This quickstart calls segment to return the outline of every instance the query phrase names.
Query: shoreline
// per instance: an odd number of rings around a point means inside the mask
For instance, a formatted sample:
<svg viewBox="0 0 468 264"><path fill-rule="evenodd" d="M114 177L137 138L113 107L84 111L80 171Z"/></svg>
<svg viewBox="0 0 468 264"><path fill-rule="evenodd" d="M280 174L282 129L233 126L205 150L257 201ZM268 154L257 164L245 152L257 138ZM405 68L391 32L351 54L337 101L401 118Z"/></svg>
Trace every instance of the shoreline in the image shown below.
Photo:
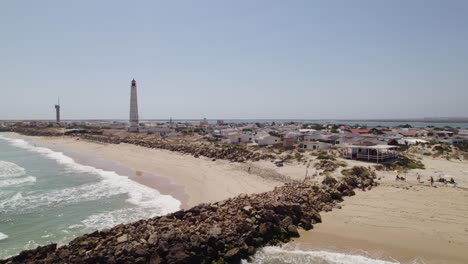
<svg viewBox="0 0 468 264"><path fill-rule="evenodd" d="M426 263L468 263L468 254L462 249L468 245L468 230L462 227L468 225L468 220L464 218L463 212L468 212L468 192L464 187L468 186L468 166L467 162L451 161L423 157L423 162L426 166L426 170L413 170L406 175L408 182L394 182L394 172L377 172L382 184L371 191L363 192L358 190L356 197L346 197L341 209L335 209L331 212L321 213L324 222L315 226L314 231L300 231L301 237L286 246L295 246L304 251L323 250L348 254L356 253L370 258L407 263L417 260ZM284 183L278 180L266 180L273 172L291 179L300 180L304 177L305 166L296 163L277 168L265 161L249 163L233 163L221 160L213 161L207 158L196 158L190 155L126 144L108 144L77 140L71 137L25 137L29 139L58 148L67 148L85 157L97 157L119 166L132 165L127 167L134 175L136 171L147 172L149 177L160 177L181 188L187 195L188 202L185 209L200 203L215 202L244 193L244 189L256 193L247 184L258 186L266 182L272 186L260 186L268 190ZM438 185L434 188L428 186L427 180L429 176L435 176L442 172L454 175L462 188L452 188ZM249 166L261 169L263 176L246 173ZM349 166L368 166L373 164L361 162L347 161ZM415 173L422 173L424 184L417 184ZM241 177L242 181L232 181L233 177ZM123 159L126 154L130 161ZM338 170L333 176L340 175ZM167 194L162 190L155 188L162 193ZM220 188L225 193L219 193ZM194 182L198 184L189 185Z"/></svg>
<svg viewBox="0 0 468 264"><path fill-rule="evenodd" d="M196 158L192 156L166 150L153 149L127 144L109 144L86 141L81 139L77 140L71 137L33 137L16 134L20 138L26 139L39 145L63 152L79 162L108 170L114 170L127 176L132 180L157 190L163 194L169 194L182 202L181 209L187 209L199 204L219 201L242 194L260 193L271 190L275 187L282 185L284 181L275 180L249 173L245 167L223 160L213 160L202 157Z"/></svg>
<svg viewBox="0 0 468 264"><path fill-rule="evenodd" d="M156 190L163 195L169 195L178 200L181 204L181 209L187 207L188 200L188 196L184 191L183 187L172 183L167 178L144 171L134 170L130 168L111 160L107 160L89 153L82 153L72 149L54 144L48 144L42 141L38 138L15 134L14 138L22 139L35 145L35 146L47 148L57 152L61 152L65 155L73 159L77 163L82 165L89 166L107 171L113 171L119 175L127 177L131 180Z"/></svg>

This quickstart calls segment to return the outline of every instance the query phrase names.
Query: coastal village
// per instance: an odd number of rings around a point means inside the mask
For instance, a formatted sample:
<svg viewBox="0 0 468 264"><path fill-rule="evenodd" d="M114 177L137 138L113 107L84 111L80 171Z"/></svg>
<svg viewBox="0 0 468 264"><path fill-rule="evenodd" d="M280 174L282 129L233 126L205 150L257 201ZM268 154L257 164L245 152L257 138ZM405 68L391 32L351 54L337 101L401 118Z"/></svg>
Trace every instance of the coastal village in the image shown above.
<svg viewBox="0 0 468 264"><path fill-rule="evenodd" d="M370 127L359 125L304 123L300 122L242 123L225 122L221 120L211 121L204 119L200 121L147 121L141 122L136 138L157 138L168 142L180 140L190 142L199 142L210 143L214 145L229 145L247 149L269 151L273 153L285 152L289 153L326 152L335 152L345 158L379 163L393 160L398 157L399 149L406 149L411 146L417 146L420 155L434 155L452 159L465 159L464 155L455 156L449 151L441 147L435 149L437 153L429 150L428 146L453 146L465 150L468 143L468 130L457 127L412 127L408 125L402 125L395 127L386 127L382 126ZM61 121L60 123L44 121L32 121L28 122L0 122L0 129L4 131L19 129L32 129L39 128L45 131L57 131L64 134L102 134L135 137L134 133L127 132L128 126L126 122L112 121Z"/></svg>
<svg viewBox="0 0 468 264"><path fill-rule="evenodd" d="M167 121L141 121L139 117L136 80L132 79L130 89L130 102L129 121L61 121L60 102L54 106L56 114L56 121L41 121L0 122L0 131L12 131L24 129L32 131L39 128L44 132L50 131L53 135L87 135L88 140L106 141L118 143L122 140L143 140L150 144L156 140L161 144L157 147L167 149L163 144L195 145L192 151L195 156L203 155L211 158L220 153L227 147L241 155L220 158L226 158L232 161L242 162L251 159L255 161L261 159L270 158L278 166L283 166L285 161L293 159L302 162L306 152L333 154L337 157L378 163L390 164L400 158L399 152L413 146L412 150L422 155L464 160L468 142L468 130L460 127L441 127L428 125L427 127L413 127L407 124L395 127L383 126L368 127L364 125L349 125L338 123L277 122L273 121L269 122L226 122L222 120L211 121L205 118L199 121L175 121L171 119ZM209 150L210 155L196 147L201 145L207 146L212 145L214 149ZM244 156L246 152L257 153L256 155Z"/></svg>
<svg viewBox="0 0 468 264"><path fill-rule="evenodd" d="M366 239L374 243L384 242L389 252L418 252L428 258L446 259L448 254L455 264L466 258L462 249L466 240L466 217L459 213L467 206L464 200L467 182L461 175L466 168L467 129L430 127L416 128L405 125L394 127L366 127L361 125L313 124L296 122L248 123L229 123L205 120L197 121L140 122L138 132L130 132L127 124L107 121L75 122L7 122L0 125L0 131L40 137L43 144L61 144L66 147L87 146L94 151L108 149L106 157L121 157L118 151L129 147L136 160L147 159L149 163L166 164L172 169L165 174L184 184L191 201L181 210L169 215L143 220L80 236L63 247L52 244L27 251L0 263L33 263L47 259L45 263L63 262L80 263L83 258L86 263L128 262L145 263L156 258L156 263L234 263L253 255L259 247L296 241L329 245L319 237L340 231L357 239ZM445 232L436 240L423 238L426 228L437 228ZM408 250L406 246L390 247L405 239L418 241ZM410 230L386 235L386 230L393 229L395 225ZM360 230L362 226L378 235L370 236ZM247 189L236 187L243 182L252 188ZM198 196L200 182L204 190L209 190ZM445 252L435 251L443 243ZM132 156L124 156L121 160L132 161ZM413 255L409 254L404 260L410 260ZM436 182L428 182L430 175ZM227 192L235 187L236 193ZM102 244L107 251L99 250ZM338 239L333 245L341 244ZM453 223L447 224L449 218Z"/></svg>
<svg viewBox="0 0 468 264"><path fill-rule="evenodd" d="M369 126L347 122L262 121L198 120L139 120L136 94L136 83L133 79L131 87L130 121L110 120L69 121L60 119L60 104L55 105L56 121L0 121L0 131L18 135L46 147L72 150L110 160L136 170L129 178L145 185L158 179L144 176L144 171L164 176L181 191L167 193L182 201L181 210L168 215L121 224L114 227L78 237L65 246L52 244L23 252L0 263L61 263L236 263L253 255L264 246L286 243L297 238L303 243L320 242L315 236L344 233L359 241L364 239L376 244L383 242L391 253L406 252L407 248L392 246L407 239L417 239L411 249L422 255L440 259L449 257L456 262L467 258L461 250L466 242L466 218L458 212L466 207L465 195L467 185L468 129L429 123L423 127L414 127L409 124ZM427 240L420 222L425 222L427 228L445 230L437 239ZM410 231L386 235L401 220ZM318 225L318 231L307 232L323 220L328 225ZM442 241L446 252L440 253L436 251ZM363 230L370 230L378 235L369 237ZM149 186L164 190L159 183ZM340 239L332 242L333 246L340 244ZM455 224L445 225L449 218ZM357 196L348 201L348 196Z"/></svg>

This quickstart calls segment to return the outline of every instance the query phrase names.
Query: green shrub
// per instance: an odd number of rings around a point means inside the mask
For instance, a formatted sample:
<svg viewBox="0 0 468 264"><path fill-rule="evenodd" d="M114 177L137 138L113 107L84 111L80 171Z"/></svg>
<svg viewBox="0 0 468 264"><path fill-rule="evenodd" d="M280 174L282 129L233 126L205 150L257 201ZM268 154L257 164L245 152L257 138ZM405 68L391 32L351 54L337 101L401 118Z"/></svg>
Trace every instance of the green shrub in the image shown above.
<svg viewBox="0 0 468 264"><path fill-rule="evenodd" d="M406 156L402 155L395 161L395 162L389 165L389 168L393 170L410 169L425 169L425 167L423 163L421 161L412 159Z"/></svg>
<svg viewBox="0 0 468 264"><path fill-rule="evenodd" d="M319 153L317 157L317 159L322 160L336 160L336 158L332 155L331 155L324 153Z"/></svg>
<svg viewBox="0 0 468 264"><path fill-rule="evenodd" d="M302 160L303 156L301 153L297 152L294 154L295 159L299 162Z"/></svg>
<svg viewBox="0 0 468 264"><path fill-rule="evenodd" d="M362 178L364 177L369 178L374 178L376 177L376 173L369 168L367 168L363 166L354 166L353 168L347 169L342 170L341 173L345 176L356 176Z"/></svg>
<svg viewBox="0 0 468 264"><path fill-rule="evenodd" d="M337 182L337 181L334 177L327 175L322 182L322 184L329 185L327 186L332 186L336 184Z"/></svg>

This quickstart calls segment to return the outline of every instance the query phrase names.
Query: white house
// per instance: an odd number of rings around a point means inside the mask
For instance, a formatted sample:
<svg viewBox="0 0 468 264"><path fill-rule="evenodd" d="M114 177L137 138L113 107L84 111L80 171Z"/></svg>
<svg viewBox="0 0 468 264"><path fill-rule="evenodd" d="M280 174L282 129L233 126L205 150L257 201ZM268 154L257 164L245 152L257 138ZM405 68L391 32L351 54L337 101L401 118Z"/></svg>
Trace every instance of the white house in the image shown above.
<svg viewBox="0 0 468 264"><path fill-rule="evenodd" d="M244 143L252 141L252 139L251 135L240 133L233 133L225 135L224 135L222 139L220 140L224 143L233 144L240 143Z"/></svg>
<svg viewBox="0 0 468 264"><path fill-rule="evenodd" d="M302 143L301 148L305 150L321 150L330 149L332 145L332 144L316 141L306 141Z"/></svg>
<svg viewBox="0 0 468 264"><path fill-rule="evenodd" d="M454 132L450 131L434 131L434 132L437 136L446 138L451 137L454 135Z"/></svg>
<svg viewBox="0 0 468 264"><path fill-rule="evenodd" d="M458 135L464 137L468 137L468 129L460 129L458 133Z"/></svg>
<svg viewBox="0 0 468 264"><path fill-rule="evenodd" d="M272 145L276 144L281 143L281 139L279 137L273 136L266 134L268 135L262 135L258 136L255 138L255 142L259 145Z"/></svg>
<svg viewBox="0 0 468 264"><path fill-rule="evenodd" d="M311 134L304 135L304 137L303 141L306 142L314 142L318 140L322 140L326 139L326 136L320 133L309 133Z"/></svg>
<svg viewBox="0 0 468 264"><path fill-rule="evenodd" d="M398 139L397 141L399 145L416 145L418 143L428 143L428 141L420 139L412 138L400 138L402 139Z"/></svg>

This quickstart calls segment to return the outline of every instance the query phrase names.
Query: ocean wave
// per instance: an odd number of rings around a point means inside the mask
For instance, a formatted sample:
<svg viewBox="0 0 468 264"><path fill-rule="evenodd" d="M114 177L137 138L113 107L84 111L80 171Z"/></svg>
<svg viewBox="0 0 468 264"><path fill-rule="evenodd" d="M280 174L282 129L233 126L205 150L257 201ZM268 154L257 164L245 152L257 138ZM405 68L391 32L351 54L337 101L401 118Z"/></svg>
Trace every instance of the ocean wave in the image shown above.
<svg viewBox="0 0 468 264"><path fill-rule="evenodd" d="M92 215L82 221L82 225L87 231L98 230L112 227L118 224L123 223L129 223L137 221L143 218L150 218L155 216L154 212L145 208L139 207L128 208L115 210ZM77 226L72 226L69 228L74 228Z"/></svg>
<svg viewBox="0 0 468 264"><path fill-rule="evenodd" d="M19 177L25 175L25 169L14 163L6 161L0 160L0 179L5 178L10 178Z"/></svg>
<svg viewBox="0 0 468 264"><path fill-rule="evenodd" d="M74 171L87 173L99 176L101 180L94 184L89 184L58 190L50 191L46 193L27 195L17 193L13 196L0 202L0 209L5 210L29 209L41 206L48 206L61 205L79 202L96 200L122 194L128 194L126 202L153 212L152 216L161 215L176 211L179 209L181 202L169 195L162 195L156 190L131 180L126 176L122 176L112 171L107 171L84 165L75 162L72 158L67 156L60 152L56 152L47 148L34 146L22 139L13 139L0 135L0 139L4 140L14 146L37 153L47 158L54 160L59 163Z"/></svg>
<svg viewBox="0 0 468 264"><path fill-rule="evenodd" d="M8 235L5 234L0 232L0 241L8 238Z"/></svg>
<svg viewBox="0 0 468 264"><path fill-rule="evenodd" d="M0 188L3 187L11 186L16 185L20 185L26 183L31 183L36 182L36 177L31 176L27 176L25 177L10 179L0 179Z"/></svg>
<svg viewBox="0 0 468 264"><path fill-rule="evenodd" d="M265 247L257 252L250 261L244 260L241 262L244 264L250 263L255 264L278 264L283 263L300 264L304 263L325 264L395 264L399 262L392 262L369 258L364 256L324 251L311 251L293 250L289 250L278 247L268 246L270 247Z"/></svg>

